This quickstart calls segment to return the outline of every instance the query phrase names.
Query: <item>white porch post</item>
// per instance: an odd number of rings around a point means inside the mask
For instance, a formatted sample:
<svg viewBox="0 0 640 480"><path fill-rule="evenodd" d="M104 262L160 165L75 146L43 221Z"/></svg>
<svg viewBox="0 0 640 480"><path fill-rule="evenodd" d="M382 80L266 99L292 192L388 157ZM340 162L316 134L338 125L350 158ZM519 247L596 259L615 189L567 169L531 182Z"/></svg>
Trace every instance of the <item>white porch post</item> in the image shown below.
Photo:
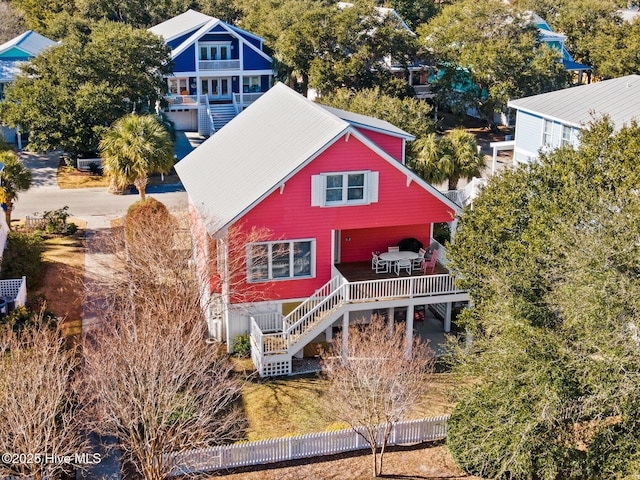
<svg viewBox="0 0 640 480"><path fill-rule="evenodd" d="M406 357L410 358L412 354L413 333L414 313L414 306L412 305L407 306L406 321Z"/></svg>
<svg viewBox="0 0 640 480"><path fill-rule="evenodd" d="M345 360L348 355L348 342L349 320L349 316L348 312L343 314L342 321L342 355Z"/></svg>
<svg viewBox="0 0 640 480"><path fill-rule="evenodd" d="M16 125L16 138L18 150L20 151L22 150L21 133L20 124Z"/></svg>
<svg viewBox="0 0 640 480"><path fill-rule="evenodd" d="M333 326L329 326L326 330L325 328L325 338L327 342L331 342L333 338L332 336L333 330Z"/></svg>
<svg viewBox="0 0 640 480"><path fill-rule="evenodd" d="M395 309L394 307L390 307L389 309L388 307L388 313L387 313L389 333L390 335L393 334L394 330L395 323L394 318L394 313Z"/></svg>
<svg viewBox="0 0 640 480"><path fill-rule="evenodd" d="M239 78L239 99L240 97L239 108L241 112L242 112L244 104L244 100L243 93L244 93L243 86L243 75L242 70L241 72L238 78Z"/></svg>
<svg viewBox="0 0 640 480"><path fill-rule="evenodd" d="M451 322L452 306L452 302L447 302L446 306L446 310L444 322L444 331L445 333L449 333L451 329Z"/></svg>

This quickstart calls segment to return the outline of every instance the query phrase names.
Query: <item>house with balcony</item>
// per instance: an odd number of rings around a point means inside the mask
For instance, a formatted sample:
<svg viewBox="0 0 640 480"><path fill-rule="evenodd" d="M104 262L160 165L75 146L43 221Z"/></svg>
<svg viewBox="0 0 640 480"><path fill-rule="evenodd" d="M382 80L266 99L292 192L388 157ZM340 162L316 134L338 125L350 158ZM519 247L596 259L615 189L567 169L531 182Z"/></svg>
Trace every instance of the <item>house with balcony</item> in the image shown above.
<svg viewBox="0 0 640 480"><path fill-rule="evenodd" d="M607 115L617 129L634 121L640 121L640 75L630 75L617 78L508 101L508 107L516 110L515 137L512 141L491 143L494 153L499 149L513 149L514 164L529 164L538 160L540 152L549 151L562 146L578 146L580 139L580 131L592 121Z"/></svg>
<svg viewBox="0 0 640 480"><path fill-rule="evenodd" d="M310 345L331 340L336 331L378 315L384 316L389 323L404 320L410 338L426 307L442 313L441 332L450 330L453 304L470 300L467 293L458 289L446 268L444 248L433 240L433 224L453 222L459 206L405 167L405 144L414 137L385 121L319 105L279 83L175 166L189 197L191 227L195 240L194 255L203 284L202 304L205 309L211 337L226 342L230 352L237 334L250 334L253 361L261 376L290 374L293 360L314 352ZM422 269L420 262L401 270L391 262L377 269L372 255L384 252L408 238L433 249L431 270Z"/></svg>
<svg viewBox="0 0 640 480"><path fill-rule="evenodd" d="M36 56L45 49L52 46L58 45L58 43L30 30L0 45L0 102L4 97L4 90L6 86L13 82L15 77L20 73L20 65L28 61ZM8 143L16 143L18 138L15 130L0 125L0 133Z"/></svg>
<svg viewBox="0 0 640 480"><path fill-rule="evenodd" d="M192 10L188 11L153 27L148 30L161 37L171 49L171 55L174 66L173 74L166 78L168 92L165 109L169 119L173 121L178 130L197 131L202 135L211 135L253 102L269 89L273 79L272 60L263 50L263 39L216 18Z"/></svg>

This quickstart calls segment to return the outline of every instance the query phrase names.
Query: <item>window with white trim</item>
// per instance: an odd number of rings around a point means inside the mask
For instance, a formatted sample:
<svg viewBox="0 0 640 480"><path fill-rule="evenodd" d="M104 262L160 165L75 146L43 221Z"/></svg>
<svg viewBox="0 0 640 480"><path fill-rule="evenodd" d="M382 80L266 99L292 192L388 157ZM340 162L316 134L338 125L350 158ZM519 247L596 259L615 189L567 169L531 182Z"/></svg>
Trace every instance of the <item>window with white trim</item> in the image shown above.
<svg viewBox="0 0 640 480"><path fill-rule="evenodd" d="M553 122L550 120L545 119L544 121L543 128L543 145L546 146L552 146L552 138L553 126Z"/></svg>
<svg viewBox="0 0 640 480"><path fill-rule="evenodd" d="M562 125L562 132L561 145L563 146L572 144L572 129L571 127L566 125Z"/></svg>
<svg viewBox="0 0 640 480"><path fill-rule="evenodd" d="M248 77L243 77L243 93L253 93L262 91L261 90L260 76L252 76Z"/></svg>
<svg viewBox="0 0 640 480"><path fill-rule="evenodd" d="M261 242L248 245L248 276L248 281L253 282L287 279L310 278L315 275L315 240L293 240L287 241Z"/></svg>
<svg viewBox="0 0 640 480"><path fill-rule="evenodd" d="M327 206L364 205L378 201L378 172L364 171L355 171L351 172L344 172L326 173L312 176L312 206Z"/></svg>
<svg viewBox="0 0 640 480"><path fill-rule="evenodd" d="M199 42L199 59L204 61L209 60L225 60L230 59L231 42Z"/></svg>

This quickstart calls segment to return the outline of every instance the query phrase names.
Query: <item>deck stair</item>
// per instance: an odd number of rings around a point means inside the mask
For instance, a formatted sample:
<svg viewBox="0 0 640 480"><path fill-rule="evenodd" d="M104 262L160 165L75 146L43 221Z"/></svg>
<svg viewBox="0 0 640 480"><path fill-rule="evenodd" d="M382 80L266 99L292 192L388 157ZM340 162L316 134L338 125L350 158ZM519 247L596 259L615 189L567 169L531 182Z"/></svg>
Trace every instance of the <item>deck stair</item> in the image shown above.
<svg viewBox="0 0 640 480"><path fill-rule="evenodd" d="M238 113L233 103L229 103L227 104L213 104L209 106L210 111L213 121L215 127L215 131L219 130L233 119Z"/></svg>

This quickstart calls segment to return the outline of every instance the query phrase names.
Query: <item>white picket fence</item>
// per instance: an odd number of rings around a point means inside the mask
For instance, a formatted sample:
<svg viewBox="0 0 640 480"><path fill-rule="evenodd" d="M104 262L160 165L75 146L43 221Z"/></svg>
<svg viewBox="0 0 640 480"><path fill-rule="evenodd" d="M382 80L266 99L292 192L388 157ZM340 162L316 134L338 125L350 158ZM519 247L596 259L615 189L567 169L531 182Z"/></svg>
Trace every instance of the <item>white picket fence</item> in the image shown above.
<svg viewBox="0 0 640 480"><path fill-rule="evenodd" d="M176 476L225 469L251 466L341 453L370 448L362 436L351 429L341 430L235 444L183 452L175 455L174 468L171 475ZM448 415L418 420L399 422L393 426L388 445L414 444L429 441L446 439Z"/></svg>
<svg viewBox="0 0 640 480"><path fill-rule="evenodd" d="M44 229L46 225L46 220L41 216L25 216L25 226L27 230Z"/></svg>

